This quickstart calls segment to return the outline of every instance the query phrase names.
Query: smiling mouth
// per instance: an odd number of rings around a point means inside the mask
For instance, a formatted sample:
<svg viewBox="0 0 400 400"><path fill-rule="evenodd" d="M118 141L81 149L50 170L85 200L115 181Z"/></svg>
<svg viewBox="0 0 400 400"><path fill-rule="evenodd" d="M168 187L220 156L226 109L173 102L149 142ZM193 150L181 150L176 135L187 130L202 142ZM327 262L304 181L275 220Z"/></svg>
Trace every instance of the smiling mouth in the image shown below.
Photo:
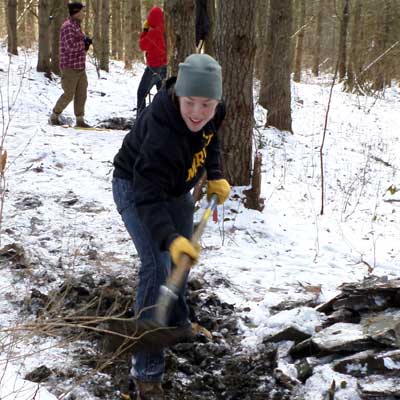
<svg viewBox="0 0 400 400"><path fill-rule="evenodd" d="M191 118L190 117L190 121L194 124L197 124L201 123L202 120L195 120Z"/></svg>

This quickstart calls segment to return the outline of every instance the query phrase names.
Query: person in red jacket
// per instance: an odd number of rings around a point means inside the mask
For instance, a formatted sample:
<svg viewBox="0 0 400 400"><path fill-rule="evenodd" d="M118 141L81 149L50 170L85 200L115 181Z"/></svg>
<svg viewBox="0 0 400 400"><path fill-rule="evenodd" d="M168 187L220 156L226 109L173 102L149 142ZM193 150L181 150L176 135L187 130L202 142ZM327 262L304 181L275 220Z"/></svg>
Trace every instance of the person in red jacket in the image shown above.
<svg viewBox="0 0 400 400"><path fill-rule="evenodd" d="M162 83L166 76L167 63L166 48L164 36L164 23L163 18L164 16L162 8L155 6L149 12L147 20L144 21L143 27L143 31L140 36L139 43L140 49L145 52L147 66L146 67L140 82L137 93L137 115L138 117L145 107L145 99L153 86L156 85L158 91L161 87Z"/></svg>

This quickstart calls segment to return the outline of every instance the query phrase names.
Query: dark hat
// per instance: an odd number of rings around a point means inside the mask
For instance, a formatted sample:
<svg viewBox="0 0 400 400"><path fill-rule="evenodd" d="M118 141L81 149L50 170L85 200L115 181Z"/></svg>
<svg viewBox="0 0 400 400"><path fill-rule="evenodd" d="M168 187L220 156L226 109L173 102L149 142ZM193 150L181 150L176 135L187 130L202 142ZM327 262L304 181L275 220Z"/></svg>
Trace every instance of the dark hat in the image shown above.
<svg viewBox="0 0 400 400"><path fill-rule="evenodd" d="M86 7L80 2L73 2L68 4L69 13L71 16L77 13L83 8Z"/></svg>
<svg viewBox="0 0 400 400"><path fill-rule="evenodd" d="M192 54L186 58L184 62L179 64L179 68L175 88L176 96L192 96L203 97L220 100L222 96L222 80L221 67L215 59L206 54Z"/></svg>

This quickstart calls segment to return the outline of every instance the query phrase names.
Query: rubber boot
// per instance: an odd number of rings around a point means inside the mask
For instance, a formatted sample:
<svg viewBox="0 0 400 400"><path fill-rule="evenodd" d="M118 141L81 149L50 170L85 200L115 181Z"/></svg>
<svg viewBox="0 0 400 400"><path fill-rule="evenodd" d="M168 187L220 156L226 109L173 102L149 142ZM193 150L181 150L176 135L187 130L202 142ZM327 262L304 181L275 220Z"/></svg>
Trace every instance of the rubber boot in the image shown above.
<svg viewBox="0 0 400 400"><path fill-rule="evenodd" d="M79 116L81 117L76 117L76 127L85 128L91 128L92 126L86 123L83 116Z"/></svg>

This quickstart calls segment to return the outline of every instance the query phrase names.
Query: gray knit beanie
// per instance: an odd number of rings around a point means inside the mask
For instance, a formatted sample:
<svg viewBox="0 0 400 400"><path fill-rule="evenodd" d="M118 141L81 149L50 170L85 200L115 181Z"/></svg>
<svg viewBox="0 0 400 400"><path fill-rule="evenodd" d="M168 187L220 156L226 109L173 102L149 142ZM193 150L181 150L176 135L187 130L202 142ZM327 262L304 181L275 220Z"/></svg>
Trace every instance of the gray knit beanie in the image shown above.
<svg viewBox="0 0 400 400"><path fill-rule="evenodd" d="M215 59L206 54L192 54L186 58L184 62L179 64L179 68L175 88L176 96L184 96L191 97L193 96L221 100L222 96L222 80L221 67Z"/></svg>

